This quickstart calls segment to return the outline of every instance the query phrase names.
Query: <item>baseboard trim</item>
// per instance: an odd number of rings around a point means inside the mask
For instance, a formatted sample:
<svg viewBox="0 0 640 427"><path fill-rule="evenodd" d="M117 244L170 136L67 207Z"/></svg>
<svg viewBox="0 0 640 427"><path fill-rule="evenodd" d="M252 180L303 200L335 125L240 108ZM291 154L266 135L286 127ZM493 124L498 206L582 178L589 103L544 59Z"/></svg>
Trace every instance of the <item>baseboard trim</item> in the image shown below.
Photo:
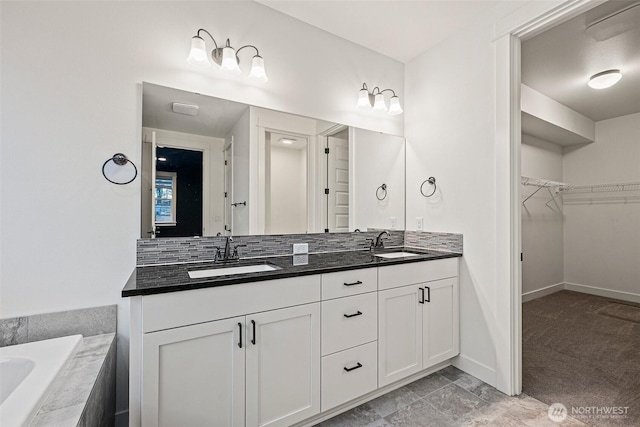
<svg viewBox="0 0 640 427"><path fill-rule="evenodd" d="M552 285L539 289L532 291L527 292L522 294L522 303L527 302L539 298L546 296L565 289L565 283L558 283L553 285Z"/></svg>
<svg viewBox="0 0 640 427"><path fill-rule="evenodd" d="M497 383L496 370L475 360L463 355L460 355L452 360L452 365L461 370L473 376L494 387Z"/></svg>
<svg viewBox="0 0 640 427"><path fill-rule="evenodd" d="M567 290L589 294L599 296L611 298L626 301L637 303L640 303L640 294L631 293L601 288L578 284L572 283L564 283L564 289Z"/></svg>

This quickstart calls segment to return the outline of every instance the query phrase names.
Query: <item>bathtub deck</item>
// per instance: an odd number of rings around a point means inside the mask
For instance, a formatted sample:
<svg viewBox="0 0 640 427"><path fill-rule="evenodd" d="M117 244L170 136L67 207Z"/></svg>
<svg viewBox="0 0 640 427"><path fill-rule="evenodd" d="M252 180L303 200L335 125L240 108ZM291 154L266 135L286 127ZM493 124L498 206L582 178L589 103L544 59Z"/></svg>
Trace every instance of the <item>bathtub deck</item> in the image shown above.
<svg viewBox="0 0 640 427"><path fill-rule="evenodd" d="M50 426L74 426L81 425L94 426L113 425L113 418L115 411L115 333L85 337L75 355L53 387L52 391L32 422L31 427Z"/></svg>

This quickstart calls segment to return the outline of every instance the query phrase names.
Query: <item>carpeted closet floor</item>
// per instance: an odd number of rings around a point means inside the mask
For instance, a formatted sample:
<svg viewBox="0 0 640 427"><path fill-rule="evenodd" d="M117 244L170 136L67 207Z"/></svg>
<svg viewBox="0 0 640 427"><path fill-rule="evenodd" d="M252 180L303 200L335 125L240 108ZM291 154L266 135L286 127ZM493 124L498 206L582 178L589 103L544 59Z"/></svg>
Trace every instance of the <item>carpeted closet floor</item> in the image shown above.
<svg viewBox="0 0 640 427"><path fill-rule="evenodd" d="M640 426L640 305L623 301L568 291L561 291L523 304L523 392L547 404L562 403L568 408L568 414L589 425L600 426ZM626 417L612 417L594 411L593 407L628 407ZM582 414L573 414L572 409L582 411Z"/></svg>

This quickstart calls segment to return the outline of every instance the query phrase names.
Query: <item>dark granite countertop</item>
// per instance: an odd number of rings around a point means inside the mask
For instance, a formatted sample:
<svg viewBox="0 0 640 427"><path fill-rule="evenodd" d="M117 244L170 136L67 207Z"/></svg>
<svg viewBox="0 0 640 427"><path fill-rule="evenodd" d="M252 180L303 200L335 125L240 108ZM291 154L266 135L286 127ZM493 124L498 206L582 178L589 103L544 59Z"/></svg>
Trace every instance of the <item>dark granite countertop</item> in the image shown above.
<svg viewBox="0 0 640 427"><path fill-rule="evenodd" d="M122 291L122 297L128 297L182 291L250 282L265 281L292 277L399 264L455 257L461 257L461 254L455 253L415 249L411 248L404 251L420 254L421 255L389 259L378 257L368 250L312 254L308 255L308 260L306 264L294 265L294 259L293 255L246 259L226 264L209 262L137 267L132 274ZM254 273L238 274L196 279L191 279L188 274L189 271L260 264L263 263L270 264L279 268L277 270ZM402 248L385 250L381 252L395 252L403 250Z"/></svg>

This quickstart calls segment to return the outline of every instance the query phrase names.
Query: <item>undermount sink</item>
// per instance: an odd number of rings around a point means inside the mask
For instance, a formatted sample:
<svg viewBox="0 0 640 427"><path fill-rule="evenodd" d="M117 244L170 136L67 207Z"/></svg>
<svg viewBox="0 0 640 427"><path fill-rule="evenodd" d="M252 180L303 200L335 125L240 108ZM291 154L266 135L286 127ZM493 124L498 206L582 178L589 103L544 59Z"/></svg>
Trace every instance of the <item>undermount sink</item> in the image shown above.
<svg viewBox="0 0 640 427"><path fill-rule="evenodd" d="M204 270L197 270L189 271L188 274L191 279L205 278L230 275L263 272L278 270L281 268L268 264L256 264L254 265L249 265L222 267Z"/></svg>
<svg viewBox="0 0 640 427"><path fill-rule="evenodd" d="M417 256L421 255L419 254L408 252L401 251L399 252L393 252L385 253L373 254L378 257L393 259L394 258L400 258Z"/></svg>

